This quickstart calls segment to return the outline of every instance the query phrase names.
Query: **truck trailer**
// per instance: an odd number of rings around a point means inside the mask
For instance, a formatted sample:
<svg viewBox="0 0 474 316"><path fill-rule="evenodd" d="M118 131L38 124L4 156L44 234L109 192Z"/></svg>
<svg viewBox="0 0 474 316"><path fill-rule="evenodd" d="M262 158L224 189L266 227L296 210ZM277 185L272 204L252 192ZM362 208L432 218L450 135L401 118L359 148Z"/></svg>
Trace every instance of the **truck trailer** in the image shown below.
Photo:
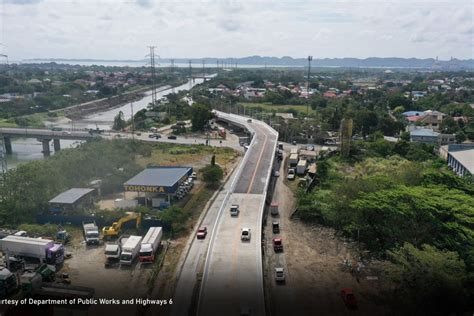
<svg viewBox="0 0 474 316"><path fill-rule="evenodd" d="M289 158L288 164L289 162L290 167L293 167L297 165L298 163L298 154L291 154Z"/></svg>
<svg viewBox="0 0 474 316"><path fill-rule="evenodd" d="M149 263L153 262L155 258L155 254L156 254L161 243L163 232L162 227L150 227L147 233L143 239L141 243L139 254L139 258L140 262L145 263Z"/></svg>
<svg viewBox="0 0 474 316"><path fill-rule="evenodd" d="M90 221L88 222L83 222L83 230L84 238L86 242L87 245L95 244L95 245L99 244L99 231L95 221Z"/></svg>
<svg viewBox="0 0 474 316"><path fill-rule="evenodd" d="M306 171L307 165L307 161L305 160L300 160L297 165L296 169L296 173L299 175L304 175Z"/></svg>
<svg viewBox="0 0 474 316"><path fill-rule="evenodd" d="M0 240L0 250L10 256L16 256L33 258L37 258L43 263L54 265L61 264L64 260L64 246L61 244L54 243L54 241L45 239L15 236L11 235Z"/></svg>
<svg viewBox="0 0 474 316"><path fill-rule="evenodd" d="M120 257L120 264L129 265L131 265L134 261L138 255L140 249L140 245L142 238L141 236L135 236L131 235L127 240L125 244L123 245L122 250Z"/></svg>

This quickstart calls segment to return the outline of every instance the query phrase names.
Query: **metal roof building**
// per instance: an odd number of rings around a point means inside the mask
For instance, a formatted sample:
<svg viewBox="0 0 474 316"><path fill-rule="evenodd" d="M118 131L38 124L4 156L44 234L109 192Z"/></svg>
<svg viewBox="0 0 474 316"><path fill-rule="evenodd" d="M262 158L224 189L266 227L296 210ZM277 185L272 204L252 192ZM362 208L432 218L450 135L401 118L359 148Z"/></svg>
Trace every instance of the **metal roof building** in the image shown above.
<svg viewBox="0 0 474 316"><path fill-rule="evenodd" d="M163 166L161 167L149 167L124 183L124 190L129 191L151 193L174 194L178 188L180 183L186 181L189 176L191 176L193 169L190 167L169 167Z"/></svg>
<svg viewBox="0 0 474 316"><path fill-rule="evenodd" d="M449 151L447 156L448 164L452 169L456 173L460 176L470 175L474 175L474 148L462 150L454 151Z"/></svg>
<svg viewBox="0 0 474 316"><path fill-rule="evenodd" d="M49 201L51 211L59 211L73 208L78 206L81 204L90 204L92 201L92 193L96 190L91 188L73 188L61 193Z"/></svg>

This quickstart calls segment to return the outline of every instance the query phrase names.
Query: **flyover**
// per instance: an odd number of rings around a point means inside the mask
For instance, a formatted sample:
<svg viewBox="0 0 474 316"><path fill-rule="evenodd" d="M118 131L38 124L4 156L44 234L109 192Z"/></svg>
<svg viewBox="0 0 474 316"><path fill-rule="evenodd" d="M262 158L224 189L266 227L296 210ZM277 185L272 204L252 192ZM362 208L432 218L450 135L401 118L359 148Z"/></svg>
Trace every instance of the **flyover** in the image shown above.
<svg viewBox="0 0 474 316"><path fill-rule="evenodd" d="M192 289L202 268L196 260L202 261L204 265L197 305L197 315L240 315L241 308L250 308L253 315L264 315L265 311L263 281L261 237L262 219L266 196L278 139L278 133L265 123L240 116L216 111L219 120L237 125L250 131L253 136L249 148L239 166L206 217L203 221L210 231L208 236L209 240L205 243L193 242L189 254L185 259L176 289L175 302L180 308L174 310L173 315L184 315L195 308L188 309L193 297ZM251 242L242 242L240 238L241 228L251 228ZM239 217L230 217L229 210L231 204L239 204L240 212ZM187 291L186 296L180 291Z"/></svg>
<svg viewBox="0 0 474 316"><path fill-rule="evenodd" d="M79 140L86 140L91 139L98 136L96 134L92 134L86 131L81 130L81 131L74 130L68 131L56 131L49 129L20 128L19 128L0 128L0 135L3 139L5 150L7 154L12 154L12 147L11 138L15 137L28 138L35 138L43 144L43 154L48 157L50 153L49 142L53 139L55 152L60 150L60 139Z"/></svg>

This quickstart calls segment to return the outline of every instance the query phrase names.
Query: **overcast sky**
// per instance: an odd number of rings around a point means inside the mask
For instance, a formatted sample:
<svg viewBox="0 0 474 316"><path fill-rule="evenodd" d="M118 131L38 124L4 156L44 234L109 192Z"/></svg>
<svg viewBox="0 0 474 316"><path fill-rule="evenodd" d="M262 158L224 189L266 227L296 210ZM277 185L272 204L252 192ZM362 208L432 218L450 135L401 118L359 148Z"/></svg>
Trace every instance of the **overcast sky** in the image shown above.
<svg viewBox="0 0 474 316"><path fill-rule="evenodd" d="M163 58L176 57L243 57L252 55L301 57L312 55L316 58L353 57L408 57L448 59L452 56L462 59L474 58L474 0L414 1L405 0L389 1L363 1L353 0L341 1L295 0L243 0L237 1L215 0L200 1L114 0L0 0L1 20L0 51L9 55L10 60L33 58L141 59L145 57L149 45L157 46L156 53Z"/></svg>

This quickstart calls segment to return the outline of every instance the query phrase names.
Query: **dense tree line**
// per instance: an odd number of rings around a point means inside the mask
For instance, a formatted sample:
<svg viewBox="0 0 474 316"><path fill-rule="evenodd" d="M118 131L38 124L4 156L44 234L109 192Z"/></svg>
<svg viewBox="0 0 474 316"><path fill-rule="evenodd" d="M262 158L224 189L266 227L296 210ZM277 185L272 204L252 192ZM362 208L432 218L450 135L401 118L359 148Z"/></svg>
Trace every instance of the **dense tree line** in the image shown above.
<svg viewBox="0 0 474 316"><path fill-rule="evenodd" d="M443 314L454 311L465 310L474 297L474 226L474 183L472 178L460 178L444 167L445 162L438 160L428 146L402 142L394 144L381 140L359 144L350 161L345 161L338 157L318 161L317 188L311 193L299 192L298 216L307 221L314 221L337 228L344 234L360 241L373 255L389 259L393 262L393 268L390 275L397 284L396 298L397 302L408 297L400 307L422 314ZM430 307L422 311L416 306L421 302ZM416 296L417 291L423 292L420 296Z"/></svg>
<svg viewBox="0 0 474 316"><path fill-rule="evenodd" d="M20 165L15 169L8 170L0 185L0 225L15 224L34 221L35 214L47 210L49 200L61 192L73 187L87 187L90 181L96 179L102 179L102 192L106 194L121 189L122 183L142 169L135 163L134 156L139 155L151 155L151 148L149 144L124 140L116 140L110 141L98 140L85 143L74 149L64 149L48 159L35 161Z"/></svg>

